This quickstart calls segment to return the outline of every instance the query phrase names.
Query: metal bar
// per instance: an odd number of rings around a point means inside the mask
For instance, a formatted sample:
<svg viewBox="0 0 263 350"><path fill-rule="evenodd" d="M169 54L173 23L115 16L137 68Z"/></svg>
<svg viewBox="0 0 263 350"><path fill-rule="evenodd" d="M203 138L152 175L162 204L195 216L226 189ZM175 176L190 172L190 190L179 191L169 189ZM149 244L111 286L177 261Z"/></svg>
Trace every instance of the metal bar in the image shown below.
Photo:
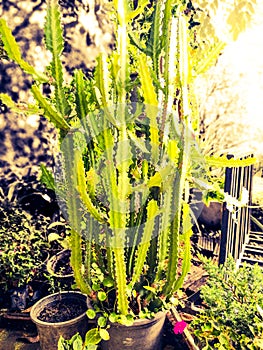
<svg viewBox="0 0 263 350"><path fill-rule="evenodd" d="M226 203L223 203L223 212L222 216L221 235L220 248L219 257L219 264L224 264L225 261L228 253L228 246L227 248L228 242L227 244L228 239L228 235L227 233L229 225L229 211L227 210ZM224 193L228 193L230 192L230 188L232 175L232 168L226 168L225 175ZM227 157L231 159L232 156Z"/></svg>
<svg viewBox="0 0 263 350"><path fill-rule="evenodd" d="M251 236L250 233L250 216L251 194L252 182L253 166L243 167L227 168L225 172L225 182L224 191L237 200L241 199L243 188L245 188L248 192L249 197L248 204L240 208L236 208L237 212L229 212L225 202L223 205L222 225L221 232L221 237L219 257L219 264L223 264L230 253L233 256L238 265L242 263L243 259L251 261L256 259L249 259L243 256L247 251L247 248L251 246L250 244L253 240L253 239L257 241L257 237ZM232 155L228 155L229 159L233 157ZM253 154L245 157L246 158L253 156ZM263 234L259 237L263 239ZM263 256L263 249L262 254Z"/></svg>

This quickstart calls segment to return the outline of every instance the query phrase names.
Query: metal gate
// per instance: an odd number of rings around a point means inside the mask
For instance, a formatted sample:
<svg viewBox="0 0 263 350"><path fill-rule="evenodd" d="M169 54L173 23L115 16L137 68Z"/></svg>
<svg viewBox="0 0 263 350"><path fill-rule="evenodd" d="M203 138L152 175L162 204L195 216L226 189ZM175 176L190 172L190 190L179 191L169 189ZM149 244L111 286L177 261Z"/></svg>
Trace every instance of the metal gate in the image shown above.
<svg viewBox="0 0 263 350"><path fill-rule="evenodd" d="M224 191L229 199L229 203L225 202L223 206L221 237L219 259L219 264L223 264L225 261L228 255L232 255L238 267L245 261L250 264L258 263L258 264L263 266L263 262L260 258L263 254L263 246L262 242L263 238L263 232L250 232L250 211L252 187L253 165L245 167L241 167L227 168L225 174L225 184ZM242 203L243 197L247 197L246 204Z"/></svg>

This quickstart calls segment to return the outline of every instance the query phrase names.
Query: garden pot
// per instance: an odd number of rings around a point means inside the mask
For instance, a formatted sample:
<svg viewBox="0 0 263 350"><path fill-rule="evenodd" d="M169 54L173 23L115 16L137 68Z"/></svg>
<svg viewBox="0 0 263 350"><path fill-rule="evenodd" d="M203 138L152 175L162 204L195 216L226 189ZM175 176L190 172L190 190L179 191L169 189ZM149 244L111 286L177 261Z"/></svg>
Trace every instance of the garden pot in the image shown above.
<svg viewBox="0 0 263 350"><path fill-rule="evenodd" d="M145 319L135 320L134 324L130 326L122 325L118 323L111 323L108 330L110 335L110 340L106 341L102 341L101 346L103 350L131 349L136 350L160 350L162 347L162 333L165 320L167 314L163 312L158 312L154 319Z"/></svg>
<svg viewBox="0 0 263 350"><path fill-rule="evenodd" d="M85 335L88 329L88 319L86 315L86 311L89 305L87 296L77 291L70 291L66 292L57 293L44 297L35 304L33 306L30 313L30 317L37 327L40 341L41 350L53 350L57 349L57 344L60 336L62 335L64 339L69 339L78 332L84 338ZM60 321L61 316L63 313L63 309L59 309L63 306L67 311L70 307L75 313L77 309L80 313L65 321ZM53 312L53 320L50 321L46 320L51 313L52 308L57 312ZM42 319L44 315L45 320Z"/></svg>
<svg viewBox="0 0 263 350"><path fill-rule="evenodd" d="M58 278L73 278L73 271L70 265L70 261L71 251L68 249L64 249L51 257L47 262L47 271L54 276Z"/></svg>
<svg viewBox="0 0 263 350"><path fill-rule="evenodd" d="M73 283L74 285L74 276L73 271L71 267L70 262L71 251L69 249L65 249L50 257L52 258L48 259L46 267L49 274L56 278L56 279L60 281L61 286L62 286L65 290L67 286L70 290Z"/></svg>

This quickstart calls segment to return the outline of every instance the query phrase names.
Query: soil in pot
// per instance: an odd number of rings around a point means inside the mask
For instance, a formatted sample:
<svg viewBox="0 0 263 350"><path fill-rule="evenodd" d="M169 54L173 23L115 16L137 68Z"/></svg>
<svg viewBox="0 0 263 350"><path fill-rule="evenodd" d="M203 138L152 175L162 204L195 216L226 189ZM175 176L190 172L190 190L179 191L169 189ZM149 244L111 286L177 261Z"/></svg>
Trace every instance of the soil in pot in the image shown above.
<svg viewBox="0 0 263 350"><path fill-rule="evenodd" d="M43 350L53 350L57 348L58 340L61 335L65 339L70 339L74 334L79 333L84 338L85 335L89 328L88 319L86 315L87 305L87 296L77 291L56 293L43 298L36 303L32 308L30 314L32 321L37 325L41 348Z"/></svg>
<svg viewBox="0 0 263 350"><path fill-rule="evenodd" d="M61 301L57 301L45 307L40 313L38 317L39 320L46 322L52 323L63 322L74 319L84 313L87 309L87 307L81 301L70 299L62 299Z"/></svg>

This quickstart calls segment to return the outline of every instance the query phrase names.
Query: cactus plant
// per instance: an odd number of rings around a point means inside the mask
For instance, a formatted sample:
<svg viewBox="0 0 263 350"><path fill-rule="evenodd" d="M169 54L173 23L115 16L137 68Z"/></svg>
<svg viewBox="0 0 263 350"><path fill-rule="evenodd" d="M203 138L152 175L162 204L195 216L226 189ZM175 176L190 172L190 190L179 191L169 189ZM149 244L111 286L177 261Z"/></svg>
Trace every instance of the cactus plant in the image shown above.
<svg viewBox="0 0 263 350"><path fill-rule="evenodd" d="M77 287L90 296L94 303L94 309L88 316L94 317L94 310L102 314L99 320L101 338L106 338L104 316L108 314L111 320L128 324L134 319L140 317L150 317L156 312L170 305L176 291L182 286L184 278L190 269L190 247L191 225L189 202L189 187L195 176L201 174L207 161L198 153L195 138L198 122L191 87L194 75L207 68L215 60L223 46L218 40L199 64L193 65L200 58L194 48L195 37L189 26L190 17L187 17L186 5L180 1L162 0L151 3L147 0L132 1L118 0L111 1L111 13L116 25L116 48L111 54L101 53L98 57L93 77L86 77L81 70L75 70L72 80L68 85L64 80L61 59L64 44L57 0L48 0L45 30L46 47L53 55L48 73L39 73L22 59L19 49L4 20L0 20L0 32L6 53L36 80L31 90L36 102L34 105L16 105L7 95L1 94L2 101L17 112L42 114L54 124L60 135L60 154L54 174L55 181L43 166L43 178L55 190L66 208L65 214L71 226L71 263L74 271ZM53 85L54 96L48 99L40 92L43 81ZM212 163L230 166L235 162L224 159L211 159Z"/></svg>

